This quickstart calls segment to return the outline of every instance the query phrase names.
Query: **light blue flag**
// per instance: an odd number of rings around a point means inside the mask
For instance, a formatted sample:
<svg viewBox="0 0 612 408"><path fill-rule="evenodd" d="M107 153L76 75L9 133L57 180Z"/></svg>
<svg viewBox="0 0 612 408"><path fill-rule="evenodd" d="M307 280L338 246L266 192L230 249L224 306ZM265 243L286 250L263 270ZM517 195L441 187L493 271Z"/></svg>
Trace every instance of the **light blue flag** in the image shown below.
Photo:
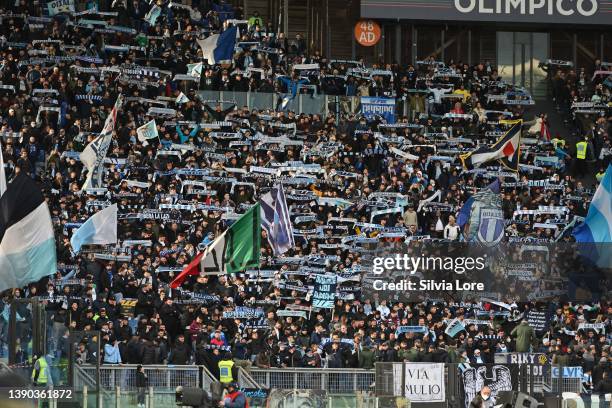
<svg viewBox="0 0 612 408"><path fill-rule="evenodd" d="M156 5L154 5L145 16L144 19L146 21L153 27L156 23L157 18L161 15L161 11L162 11L160 7Z"/></svg>
<svg viewBox="0 0 612 408"><path fill-rule="evenodd" d="M89 218L73 235L70 242L74 252L78 253L83 245L90 244L96 244L100 245L117 243L117 216L118 208L116 203L98 212Z"/></svg>
<svg viewBox="0 0 612 408"><path fill-rule="evenodd" d="M610 247L610 245L605 245L612 243L612 165L609 165L604 176L591 201L585 222L574 228L573 234L577 242L582 243L595 243L596 245L591 247L591 251L589 257L601 267L612 268L612 255L605 247Z"/></svg>

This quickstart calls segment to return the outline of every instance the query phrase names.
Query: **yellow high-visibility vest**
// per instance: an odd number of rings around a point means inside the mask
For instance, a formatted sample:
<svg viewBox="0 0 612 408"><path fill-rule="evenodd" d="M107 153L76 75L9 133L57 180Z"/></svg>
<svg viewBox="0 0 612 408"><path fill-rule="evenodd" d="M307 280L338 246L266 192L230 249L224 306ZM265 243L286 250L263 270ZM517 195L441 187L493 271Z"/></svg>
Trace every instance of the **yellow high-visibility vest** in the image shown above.
<svg viewBox="0 0 612 408"><path fill-rule="evenodd" d="M234 362L231 360L223 360L218 363L220 375L220 382L224 383L228 383L233 382L232 369Z"/></svg>
<svg viewBox="0 0 612 408"><path fill-rule="evenodd" d="M577 158L582 160L586 158L587 146L587 142L583 141L576 143L577 154Z"/></svg>
<svg viewBox="0 0 612 408"><path fill-rule="evenodd" d="M47 383L47 374L48 366L46 361L44 357L42 357L37 360L38 361L40 370L38 375L37 384L42 384L46 385ZM35 376L35 369L33 369L31 377L33 382Z"/></svg>

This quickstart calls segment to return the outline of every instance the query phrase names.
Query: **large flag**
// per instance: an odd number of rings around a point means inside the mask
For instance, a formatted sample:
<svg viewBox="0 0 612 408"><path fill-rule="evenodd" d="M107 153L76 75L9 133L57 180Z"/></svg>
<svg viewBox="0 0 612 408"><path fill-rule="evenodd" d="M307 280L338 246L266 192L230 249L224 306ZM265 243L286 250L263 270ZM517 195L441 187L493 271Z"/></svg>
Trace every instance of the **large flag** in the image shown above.
<svg viewBox="0 0 612 408"><path fill-rule="evenodd" d="M10 288L21 287L29 283L55 273L57 269L56 260L56 251L53 227L49 210L44 198L39 188L32 179L21 172L7 185L7 189L0 199L0 292Z"/></svg>
<svg viewBox="0 0 612 408"><path fill-rule="evenodd" d="M473 151L460 156L462 162L464 167L469 168L478 167L485 163L493 160L497 160L505 167L514 171L518 171L519 163L521 135L521 129L522 123L519 121L503 136L492 146L486 146L482 145L478 147Z"/></svg>
<svg viewBox="0 0 612 408"><path fill-rule="evenodd" d="M466 201L460 210L457 219L457 223L462 229L466 225L469 220L471 211L472 210L472 206L474 202L474 196L470 196ZM490 190L495 193L499 194L501 190L501 182L497 179L487 186L486 189Z"/></svg>
<svg viewBox="0 0 612 408"><path fill-rule="evenodd" d="M293 235L293 231L288 208L282 186L274 188L260 199L261 211L261 227L267 231L267 238L273 250L274 254L278 256L283 254L295 245Z"/></svg>
<svg viewBox="0 0 612 408"><path fill-rule="evenodd" d="M202 273L211 274L237 273L250 268L259 268L261 241L261 227L260 204L256 204L236 221L221 235L210 244L204 252L198 254L171 283L172 288L178 288L188 276Z"/></svg>
<svg viewBox="0 0 612 408"><path fill-rule="evenodd" d="M103 162L106 156L109 147L112 141L112 134L116 123L117 113L122 105L123 99L121 95L119 95L113 108L110 114L107 118L103 129L99 136L86 146L79 156L80 160L88 171L88 176L82 188L84 190L91 188L98 188L102 187Z"/></svg>
<svg viewBox="0 0 612 408"><path fill-rule="evenodd" d="M90 244L97 244L101 245L108 244L112 244L117 242L117 215L118 209L117 204L112 204L92 216L82 225L78 229L72 236L70 241L74 252L78 253L83 245Z"/></svg>
<svg viewBox="0 0 612 408"><path fill-rule="evenodd" d="M203 58L207 60L207 63L211 65L221 63L224 61L230 61L233 57L237 34L238 32L236 26L232 26L220 34L214 34L202 40L197 40L198 44L201 48L203 53Z"/></svg>
<svg viewBox="0 0 612 408"><path fill-rule="evenodd" d="M585 222L574 228L572 233L577 242L588 245L581 245L581 252L586 256L603 268L612 269L612 254L610 251L612 240L612 165L609 165L603 178L594 195L589 207Z"/></svg>
<svg viewBox="0 0 612 408"><path fill-rule="evenodd" d="M3 156L1 142L0 144L0 197L3 195L7 188L7 184L5 172Z"/></svg>
<svg viewBox="0 0 612 408"><path fill-rule="evenodd" d="M156 124L155 119L153 119L145 124L138 128L137 129L137 134L138 140L146 146L148 139L158 138L158 132Z"/></svg>
<svg viewBox="0 0 612 408"><path fill-rule="evenodd" d="M498 179L485 189L479 191L472 196L473 200L470 207L469 222L464 232L467 242L475 242L488 247L497 245L504 238L505 222L502 209L502 201L499 194L500 190L500 184Z"/></svg>

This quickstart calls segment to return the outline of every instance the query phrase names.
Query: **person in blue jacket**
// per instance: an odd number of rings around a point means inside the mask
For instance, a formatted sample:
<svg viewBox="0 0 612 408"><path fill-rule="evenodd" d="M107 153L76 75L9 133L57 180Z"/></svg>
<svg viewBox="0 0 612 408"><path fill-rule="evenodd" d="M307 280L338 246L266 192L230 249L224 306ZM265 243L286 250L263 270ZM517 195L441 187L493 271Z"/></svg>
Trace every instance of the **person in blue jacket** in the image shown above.
<svg viewBox="0 0 612 408"><path fill-rule="evenodd" d="M291 78L284 76L277 77L287 88L287 93L283 97L279 99L276 110L278 110L279 104L283 110L288 106L289 102L295 98L298 92L300 85L307 84L310 82L306 79L300 79L297 74L294 73Z"/></svg>
<svg viewBox="0 0 612 408"><path fill-rule="evenodd" d="M200 129L200 125L198 124L195 126L193 130L186 135L181 128L179 124L177 124L175 129L179 137L180 141L181 144L187 143L189 139L193 138L196 136Z"/></svg>

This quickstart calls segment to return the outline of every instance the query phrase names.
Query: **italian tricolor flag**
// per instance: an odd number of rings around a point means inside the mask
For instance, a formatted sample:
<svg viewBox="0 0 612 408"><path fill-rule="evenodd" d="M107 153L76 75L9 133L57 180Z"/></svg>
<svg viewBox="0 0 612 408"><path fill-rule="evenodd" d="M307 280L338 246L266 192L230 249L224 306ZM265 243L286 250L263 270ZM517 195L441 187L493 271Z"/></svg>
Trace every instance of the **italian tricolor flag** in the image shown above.
<svg viewBox="0 0 612 408"><path fill-rule="evenodd" d="M198 254L171 283L171 288L178 288L189 275L211 274L222 274L242 272L247 269L259 267L261 242L260 204L258 203L251 208L237 220L221 235L214 240L205 251Z"/></svg>

